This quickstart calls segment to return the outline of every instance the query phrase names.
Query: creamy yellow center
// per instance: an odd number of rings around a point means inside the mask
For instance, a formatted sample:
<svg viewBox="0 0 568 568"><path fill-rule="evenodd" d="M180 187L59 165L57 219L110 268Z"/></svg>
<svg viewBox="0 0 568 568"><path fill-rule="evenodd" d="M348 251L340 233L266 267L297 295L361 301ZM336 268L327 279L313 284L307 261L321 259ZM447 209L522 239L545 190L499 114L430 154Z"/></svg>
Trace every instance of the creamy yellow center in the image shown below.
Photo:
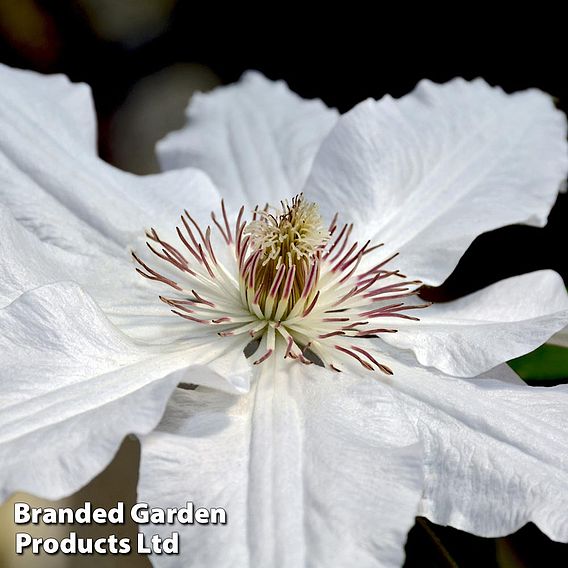
<svg viewBox="0 0 568 568"><path fill-rule="evenodd" d="M255 211L254 219L244 228L244 235L250 236L251 264L245 272L249 276L242 281L249 291L254 291L254 299L264 314L275 317L275 311L267 308L275 308L282 300L286 301L286 308L277 315L283 319L292 309L305 292L312 291L317 281L319 256L330 238L330 233L324 225L317 204L307 202L301 194L292 199L291 203L283 201L279 210L264 209Z"/></svg>

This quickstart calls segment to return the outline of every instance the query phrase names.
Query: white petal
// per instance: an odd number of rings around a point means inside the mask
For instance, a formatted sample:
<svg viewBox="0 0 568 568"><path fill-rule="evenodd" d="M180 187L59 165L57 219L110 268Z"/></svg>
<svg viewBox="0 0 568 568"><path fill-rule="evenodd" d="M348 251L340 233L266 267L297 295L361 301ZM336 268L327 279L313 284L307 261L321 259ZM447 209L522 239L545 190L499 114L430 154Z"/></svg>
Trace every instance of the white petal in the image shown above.
<svg viewBox="0 0 568 568"><path fill-rule="evenodd" d="M192 216L207 224L212 224L210 215L213 210L219 214L221 194L206 174L199 170L187 168L178 170L153 175L139 176L124 173L129 179L120 186L124 199L132 201L141 209L145 228L150 225L168 230L175 235L175 224L180 224L180 217L186 208L190 211Z"/></svg>
<svg viewBox="0 0 568 568"><path fill-rule="evenodd" d="M169 233L175 233L175 226L185 206L201 219L219 204L220 196L205 173L187 169L151 176L138 177L112 168L96 156L94 144L85 143L87 124L94 123L90 94L86 85L74 85L62 76L46 76L0 66L2 85L0 96L0 198L10 214L0 213L2 240L7 250L1 262L7 265L0 276L0 302L7 303L27 289L59 280L73 280L79 283L92 295L107 314L125 310L133 304L146 310L157 303L156 294L134 270L127 246L142 238L146 229L154 225L166 239ZM140 318L130 318L132 324L140 328ZM14 224L14 217L22 226ZM162 335L162 328L154 330Z"/></svg>
<svg viewBox="0 0 568 568"><path fill-rule="evenodd" d="M96 153L97 141L97 130L95 110L89 86L83 83L72 83L65 75L40 75L32 71L16 69L0 64L0 78L3 87L4 95L9 96L12 89L16 89L25 97L20 100L14 97L13 102L23 104L33 102L32 108L26 108L24 112L32 113L57 134L61 133L65 136L73 139L90 153Z"/></svg>
<svg viewBox="0 0 568 568"><path fill-rule="evenodd" d="M71 278L63 267L53 262L53 257L50 253L50 246L40 241L21 226L4 207L0 207L0 241L2 245L2 254L0 254L0 307L5 306L26 290L50 283Z"/></svg>
<svg viewBox="0 0 568 568"><path fill-rule="evenodd" d="M0 205L0 241L2 245L2 255L0 255L0 307L7 305L25 291L47 284L63 281L76 281L91 294L105 313L121 324L119 328L126 330L131 326L140 327L144 314L152 311L154 328L143 334L148 339L158 339L173 332L173 317L168 317L169 311L158 301L156 289L150 286L135 271L130 259L125 258L128 252L124 251L124 258L115 258L96 254L92 256L72 253L48 242L42 241L16 221L7 209ZM155 325L162 321L165 325Z"/></svg>
<svg viewBox="0 0 568 568"><path fill-rule="evenodd" d="M412 350L421 364L434 367L454 376L475 376L494 367L499 364L534 350L568 323L568 297L561 277L553 271L544 270L507 279L458 300L446 303L435 304L415 314L421 318L419 322L402 322L396 326L399 332L380 336L387 342L398 347Z"/></svg>
<svg viewBox="0 0 568 568"><path fill-rule="evenodd" d="M156 566L194 566L280 566L373 566L386 567L402 565L407 530L412 526L421 490L421 451L402 411L393 401L391 391L378 382L333 375L319 368L306 370L296 364L273 375L265 369L246 396L225 396L205 388L194 391L177 390L158 429L143 439L138 499L155 507L179 507L189 500L202 507L223 507L227 510L228 525L141 526L145 533L180 531L180 558L162 556L152 559Z"/></svg>
<svg viewBox="0 0 568 568"><path fill-rule="evenodd" d="M183 340L194 334L186 321L173 315L170 311L158 298L159 290L136 272L127 249L116 257L97 253L85 254L80 250L74 252L41 240L17 222L8 210L0 205L0 240L3 252L0 256L0 308L8 304L25 291L47 284L64 281L75 281L92 296L98 305L117 327L131 337L154 343L171 343L176 340ZM139 241L137 251L146 249L144 243Z"/></svg>
<svg viewBox="0 0 568 568"><path fill-rule="evenodd" d="M10 209L15 218L38 235L41 239L84 255L106 254L112 256L123 256L125 245L151 225L163 227L173 223L186 206L199 210L218 203L219 196L208 177L201 172L189 169L152 176L140 177L125 173L110 166L96 156L94 145L83 140L93 136L93 110L87 86L71 84L62 76L46 76L0 66L2 89L0 93L0 195L3 205Z"/></svg>
<svg viewBox="0 0 568 568"><path fill-rule="evenodd" d="M359 224L359 232L365 240L375 234L378 241L385 242L385 254L400 251L397 268L430 284L440 284L451 272L473 239L483 232L514 223L543 226L568 170L565 116L554 107L551 97L535 89L508 95L478 79L470 83L457 79L441 86L423 80L412 93L396 101L388 96L377 102L368 100L342 116L322 145L305 188L306 194L317 200L329 216L338 211Z"/></svg>
<svg viewBox="0 0 568 568"><path fill-rule="evenodd" d="M200 383L234 392L243 392L248 386L248 364L242 355L240 364L231 352L229 362L223 362L223 350L230 345L222 342L181 345L178 349L150 348L135 344L112 326L88 296L74 284L61 283L42 287L25 293L0 312L0 464L0 501L15 491L24 491L54 499L71 493L83 485L107 465L127 433L146 434L159 420L171 391L179 381ZM216 359L212 367L204 372L204 364Z"/></svg>
<svg viewBox="0 0 568 568"><path fill-rule="evenodd" d="M568 390L566 386L547 388L532 387L509 380L512 371L505 365L477 378L468 380L437 376L423 368L393 379L409 415L413 419L425 447L425 489L420 512L436 523L451 526L480 536L493 537L510 534L531 520L552 539L567 542L568 536Z"/></svg>
<svg viewBox="0 0 568 568"><path fill-rule="evenodd" d="M267 202L277 204L284 199L299 193L308 174L315 154L337 118L336 110L329 109L319 100L303 100L289 90L284 82L271 82L256 72L249 72L235 85L216 89L211 94L195 94L187 110L188 122L184 129L169 135L159 143L158 150L162 167L168 169L190 166L199 168L208 173L233 208L237 208L244 204L250 207Z"/></svg>

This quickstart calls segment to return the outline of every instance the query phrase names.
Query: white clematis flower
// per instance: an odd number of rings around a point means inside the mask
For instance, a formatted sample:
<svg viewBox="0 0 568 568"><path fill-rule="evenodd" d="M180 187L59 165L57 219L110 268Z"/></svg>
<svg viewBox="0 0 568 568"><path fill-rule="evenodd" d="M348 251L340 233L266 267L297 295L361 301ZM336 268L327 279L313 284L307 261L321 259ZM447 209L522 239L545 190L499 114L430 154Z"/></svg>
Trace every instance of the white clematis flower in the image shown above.
<svg viewBox="0 0 568 568"><path fill-rule="evenodd" d="M164 168L193 167L141 178L112 169L95 156L93 115L88 91L59 77L46 77L2 67L0 158L1 306L0 446L2 497L18 489L57 498L78 488L107 465L125 433L148 434L156 425L173 390L165 415L154 433L143 436L139 499L158 507L181 507L188 499L199 505L227 508L229 523L225 527L185 525L180 529L182 557L154 556L156 565L230 566L396 566L402 564L404 541L416 514L484 536L504 535L532 520L553 539L568 541L568 388L527 388L503 362L537 347L568 322L568 300L560 277L549 270L512 278L457 301L424 309L415 294L419 281L437 285L448 276L471 241L483 231L518 222L543 225L567 172L566 123L547 95L534 90L509 96L483 82L423 83L408 97L365 102L341 117L317 101L302 101L284 86L250 73L239 84L196 98L189 109L189 127L166 138L159 147ZM203 385L196 390L174 389L178 382ZM137 275L129 259L129 246L134 253ZM146 231L149 249L137 239Z"/></svg>

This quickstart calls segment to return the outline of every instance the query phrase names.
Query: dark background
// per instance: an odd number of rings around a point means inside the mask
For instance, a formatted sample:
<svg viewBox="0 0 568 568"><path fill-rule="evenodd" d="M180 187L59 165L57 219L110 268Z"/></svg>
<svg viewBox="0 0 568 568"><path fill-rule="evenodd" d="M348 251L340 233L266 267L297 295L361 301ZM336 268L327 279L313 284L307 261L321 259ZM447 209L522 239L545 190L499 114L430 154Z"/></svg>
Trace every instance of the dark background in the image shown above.
<svg viewBox="0 0 568 568"><path fill-rule="evenodd" d="M169 80L181 69L185 79L170 81L176 95L164 93L154 84L149 95L158 103L164 95L176 100L163 125L156 127L156 138L183 124L183 108L193 86L188 86L187 70L197 71L197 87L207 88L237 80L243 71L254 68L273 79L284 79L294 91L307 98L317 97L344 112L365 97L402 96L425 76L440 83L458 75L470 79L479 76L510 91L536 87L553 94L560 109L568 110L568 68L563 33L557 26L563 15L550 12L542 17L532 10L529 20L521 23L518 12L499 18L495 12L465 6L435 14L430 10L420 14L409 4L399 13L387 12L383 6L345 11L345 7L335 9L335 22L328 21L330 11L309 18L305 7L266 7L250 13L229 14L220 6L207 16L199 13L194 2L148 0L20 1L0 0L0 62L45 72L63 72L75 81L84 81L92 87L99 121L99 145L102 158L123 168L144 173L156 168L150 156L143 165L126 160L117 140L121 133L136 134L131 122L151 122L151 104L132 105L133 92L139 93L140 80L170 69ZM567 226L568 196L561 194L545 229L515 226L504 228L479 237L465 254L455 272L441 288L426 290L427 297L440 301L455 298L506 277L543 268L556 269L568 283ZM534 527L528 527L508 539L485 539L419 522L409 537L407 566L452 566L444 550L461 566L505 566L562 566L553 554L566 554L566 546L552 543ZM124 111L138 105L138 111Z"/></svg>

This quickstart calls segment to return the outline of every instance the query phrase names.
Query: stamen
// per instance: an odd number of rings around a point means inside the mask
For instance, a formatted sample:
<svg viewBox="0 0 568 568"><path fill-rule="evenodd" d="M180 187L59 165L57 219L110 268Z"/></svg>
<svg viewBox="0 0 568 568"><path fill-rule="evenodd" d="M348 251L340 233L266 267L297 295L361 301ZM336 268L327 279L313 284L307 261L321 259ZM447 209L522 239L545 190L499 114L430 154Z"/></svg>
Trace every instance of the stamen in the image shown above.
<svg viewBox="0 0 568 568"><path fill-rule="evenodd" d="M178 290L183 290L177 283L172 280L167 278L159 273L150 268L132 251L132 255L136 262L138 262L149 274L144 273L140 268L135 268L137 272L146 278L151 280L160 281Z"/></svg>
<svg viewBox="0 0 568 568"><path fill-rule="evenodd" d="M426 307L431 304L406 304L407 298L418 295L422 282L408 279L397 270L384 269L399 253L393 254L363 272L359 272L363 257L375 252L382 244L351 242L352 224L338 225L337 213L325 229L316 205L307 202L301 193L290 201L282 201L279 208L255 207L250 223L244 220L244 207L240 207L235 224L231 226L225 202L221 200L221 216L211 213L212 226L203 227L185 209L176 232L185 254L176 246L163 240L153 227L146 233L148 250L162 269L156 270L134 253L137 271L143 276L175 290L171 297L158 296L172 312L192 325L202 325L217 337L242 337L244 351L250 355L250 337L264 345L262 354L253 361L259 366L277 352L285 359L311 364L320 364L341 373L341 366L355 362L367 370L392 374L393 370L379 361L372 339L384 333L396 333L392 324L396 319L419 320L406 312ZM221 261L227 254L218 255L212 238L214 229L220 233L221 243L233 257L236 271ZM387 318L385 327L376 327L372 322L377 318ZM367 339L365 349L352 343Z"/></svg>

